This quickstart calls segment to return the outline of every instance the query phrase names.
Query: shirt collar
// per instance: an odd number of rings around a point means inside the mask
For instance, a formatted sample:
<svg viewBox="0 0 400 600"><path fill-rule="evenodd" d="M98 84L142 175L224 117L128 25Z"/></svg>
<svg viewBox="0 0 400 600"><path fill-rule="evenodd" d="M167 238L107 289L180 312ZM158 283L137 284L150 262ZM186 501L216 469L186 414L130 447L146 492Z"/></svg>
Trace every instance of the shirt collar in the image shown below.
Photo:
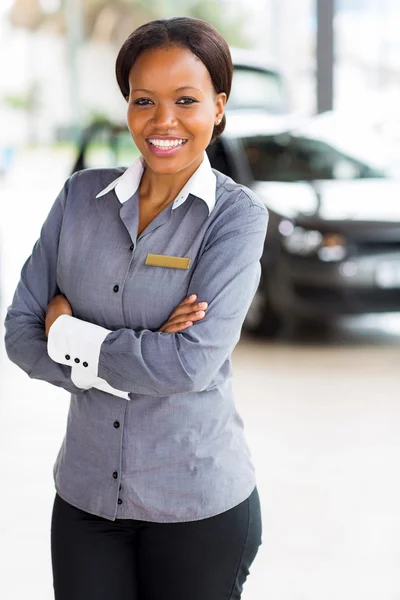
<svg viewBox="0 0 400 600"><path fill-rule="evenodd" d="M191 194L201 199L208 205L209 215L215 206L216 198L216 178L212 170L207 154L204 152L204 159L198 168L181 190L175 199L172 204L172 211L183 204L189 195ZM97 194L96 198L99 198L114 190L120 202L124 204L137 191L145 168L145 162L143 157L141 156L119 177L108 185L107 187Z"/></svg>

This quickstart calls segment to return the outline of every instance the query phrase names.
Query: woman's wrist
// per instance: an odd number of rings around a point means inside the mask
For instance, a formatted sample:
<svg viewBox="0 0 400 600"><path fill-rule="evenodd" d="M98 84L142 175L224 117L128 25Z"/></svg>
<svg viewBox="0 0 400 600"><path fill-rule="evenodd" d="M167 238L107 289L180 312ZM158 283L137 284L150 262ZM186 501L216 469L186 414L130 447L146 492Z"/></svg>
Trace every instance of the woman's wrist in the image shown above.
<svg viewBox="0 0 400 600"><path fill-rule="evenodd" d="M47 307L46 315L45 320L45 328L46 336L48 336L50 328L59 316L66 314L72 317L72 310L71 306L65 296L61 295L57 295L50 301Z"/></svg>

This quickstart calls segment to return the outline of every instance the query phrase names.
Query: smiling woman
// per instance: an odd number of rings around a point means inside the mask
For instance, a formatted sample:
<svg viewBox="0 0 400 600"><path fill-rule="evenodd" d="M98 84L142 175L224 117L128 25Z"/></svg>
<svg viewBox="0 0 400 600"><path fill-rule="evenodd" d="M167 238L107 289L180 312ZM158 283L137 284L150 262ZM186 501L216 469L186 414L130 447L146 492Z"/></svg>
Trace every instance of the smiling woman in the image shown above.
<svg viewBox="0 0 400 600"><path fill-rule="evenodd" d="M214 127L221 121L227 96L224 92L216 94L207 68L191 51L180 47L169 47L162 49L148 50L137 59L131 68L129 78L130 92L128 98L128 125L133 139L153 172L180 174L178 179L182 180L191 176L202 162L204 149L208 146L212 137ZM154 157L173 157L174 160L163 161L155 160Z"/></svg>
<svg viewBox="0 0 400 600"><path fill-rule="evenodd" d="M254 470L233 395L231 353L240 337L241 327L260 280L260 261L269 217L263 203L251 191L211 167L204 150L225 128L224 108L231 89L232 63L227 43L211 25L194 19L177 18L148 23L132 33L117 56L117 79L127 104L127 126L142 156L127 169L90 169L77 172L67 181L42 228L41 235L23 269L20 282L6 318L6 346L9 357L32 377L66 388L72 395L66 435L54 469L56 491L52 523L52 555L55 600L238 600L261 541L261 517Z"/></svg>
<svg viewBox="0 0 400 600"><path fill-rule="evenodd" d="M203 162L205 148L222 133L225 127L224 107L231 89L233 67L229 48L226 42L213 26L203 21L185 18L177 18L172 20L150 22L135 30L122 46L117 59L116 68L117 80L121 91L128 103L127 121L132 138L142 155L147 167L144 172L139 187L139 234L171 202Z"/></svg>

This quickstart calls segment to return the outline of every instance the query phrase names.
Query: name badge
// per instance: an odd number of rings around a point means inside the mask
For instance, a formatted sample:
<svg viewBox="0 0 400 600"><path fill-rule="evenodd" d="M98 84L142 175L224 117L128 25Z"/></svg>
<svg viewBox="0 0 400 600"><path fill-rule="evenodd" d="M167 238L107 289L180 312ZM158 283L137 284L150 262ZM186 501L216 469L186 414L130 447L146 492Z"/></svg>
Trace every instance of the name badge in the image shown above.
<svg viewBox="0 0 400 600"><path fill-rule="evenodd" d="M186 271L189 267L191 260L190 258L185 258L173 256L152 254L148 254L145 263L147 265L164 267L171 268L185 269Z"/></svg>

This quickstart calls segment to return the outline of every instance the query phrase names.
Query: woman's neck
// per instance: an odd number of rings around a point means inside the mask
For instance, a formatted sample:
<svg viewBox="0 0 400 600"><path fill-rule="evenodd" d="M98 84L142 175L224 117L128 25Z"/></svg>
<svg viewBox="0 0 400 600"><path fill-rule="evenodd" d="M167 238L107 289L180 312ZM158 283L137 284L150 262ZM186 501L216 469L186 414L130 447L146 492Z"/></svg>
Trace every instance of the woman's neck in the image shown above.
<svg viewBox="0 0 400 600"><path fill-rule="evenodd" d="M155 172L146 164L139 188L139 196L147 202L151 203L156 208L161 208L166 206L175 199L180 191L198 168L203 160L204 156L191 163L187 168L174 174L160 174Z"/></svg>

